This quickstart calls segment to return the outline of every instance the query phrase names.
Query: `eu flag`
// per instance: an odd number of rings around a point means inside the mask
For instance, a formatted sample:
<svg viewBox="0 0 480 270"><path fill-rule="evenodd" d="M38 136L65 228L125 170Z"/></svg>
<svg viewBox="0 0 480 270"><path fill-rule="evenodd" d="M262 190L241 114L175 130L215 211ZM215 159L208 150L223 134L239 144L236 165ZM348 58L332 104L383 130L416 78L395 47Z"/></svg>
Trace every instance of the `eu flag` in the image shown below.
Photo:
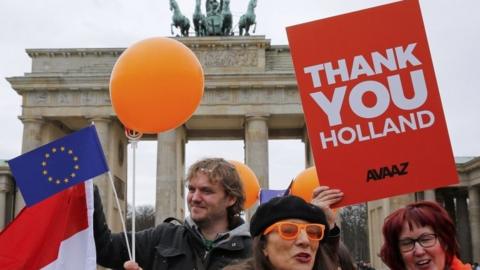
<svg viewBox="0 0 480 270"><path fill-rule="evenodd" d="M94 125L92 125L35 149L22 155L8 161L12 173L28 207L35 204L61 191L79 183L83 182L108 171L108 166Z"/></svg>

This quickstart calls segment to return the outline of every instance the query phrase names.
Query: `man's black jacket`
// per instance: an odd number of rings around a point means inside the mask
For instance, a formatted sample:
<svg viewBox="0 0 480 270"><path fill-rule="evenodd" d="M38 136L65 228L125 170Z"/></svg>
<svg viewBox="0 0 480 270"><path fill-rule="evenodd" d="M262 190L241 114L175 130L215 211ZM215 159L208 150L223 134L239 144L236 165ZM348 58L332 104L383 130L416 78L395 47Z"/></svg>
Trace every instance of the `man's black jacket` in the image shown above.
<svg viewBox="0 0 480 270"><path fill-rule="evenodd" d="M219 236L214 242L212 247L208 250L193 221L189 220L183 224L163 223L153 228L136 233L136 260L144 270L150 270L177 269L181 270L192 269L203 270L220 269L229 264L247 258L251 255L251 240L248 230L248 226L239 217L238 222L232 230ZM97 256L97 263L105 267L123 269L123 265L129 258L125 240L123 233L111 233L106 223L101 200L97 188L95 188L94 200L95 204L94 221L94 234ZM129 241L131 244L131 234L128 234Z"/></svg>

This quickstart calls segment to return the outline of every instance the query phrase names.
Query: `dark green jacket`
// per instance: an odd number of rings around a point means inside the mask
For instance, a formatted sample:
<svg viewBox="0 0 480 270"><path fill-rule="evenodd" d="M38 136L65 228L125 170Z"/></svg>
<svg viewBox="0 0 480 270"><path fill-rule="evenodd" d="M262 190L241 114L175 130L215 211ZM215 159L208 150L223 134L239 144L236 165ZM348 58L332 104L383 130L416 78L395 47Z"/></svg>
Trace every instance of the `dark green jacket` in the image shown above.
<svg viewBox="0 0 480 270"><path fill-rule="evenodd" d="M249 257L251 253L251 240L248 230L248 226L238 217L238 223L233 230L221 235L213 242L213 246L208 250L201 235L192 221L188 220L183 224L163 223L153 228L136 233L136 261L145 270L152 270L175 269L184 270L189 269L206 270L221 269L227 265ZM94 235L95 239L98 264L105 267L123 269L124 262L129 260L128 253L123 233L111 233L106 223L100 197L97 190L95 190ZM131 244L131 234L127 235Z"/></svg>

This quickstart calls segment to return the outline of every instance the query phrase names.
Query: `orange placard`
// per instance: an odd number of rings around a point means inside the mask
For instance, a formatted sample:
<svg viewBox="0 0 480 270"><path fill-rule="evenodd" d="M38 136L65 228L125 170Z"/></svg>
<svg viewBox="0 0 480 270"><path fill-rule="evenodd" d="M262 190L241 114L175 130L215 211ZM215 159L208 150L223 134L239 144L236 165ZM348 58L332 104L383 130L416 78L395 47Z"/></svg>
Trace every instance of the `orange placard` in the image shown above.
<svg viewBox="0 0 480 270"><path fill-rule="evenodd" d="M341 189L346 194L339 206L346 205L458 183L458 178L425 31L418 0L406 0L382 6L293 26L287 28L288 38L319 181L324 185Z"/></svg>

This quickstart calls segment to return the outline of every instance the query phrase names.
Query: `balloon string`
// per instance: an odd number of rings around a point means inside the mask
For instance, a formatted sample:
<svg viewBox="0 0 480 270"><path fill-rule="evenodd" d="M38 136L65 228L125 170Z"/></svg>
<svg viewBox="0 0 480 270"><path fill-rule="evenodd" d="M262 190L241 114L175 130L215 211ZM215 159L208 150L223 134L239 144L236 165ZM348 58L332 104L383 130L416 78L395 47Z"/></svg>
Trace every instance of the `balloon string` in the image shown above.
<svg viewBox="0 0 480 270"><path fill-rule="evenodd" d="M136 150L138 141L139 141L143 134L139 132L126 128L125 127L125 132L126 136L131 144L132 148L132 159L133 157L132 166L132 234L131 232L132 238L132 256L134 262L136 260L135 245L135 235L136 205L135 200L136 172Z"/></svg>

